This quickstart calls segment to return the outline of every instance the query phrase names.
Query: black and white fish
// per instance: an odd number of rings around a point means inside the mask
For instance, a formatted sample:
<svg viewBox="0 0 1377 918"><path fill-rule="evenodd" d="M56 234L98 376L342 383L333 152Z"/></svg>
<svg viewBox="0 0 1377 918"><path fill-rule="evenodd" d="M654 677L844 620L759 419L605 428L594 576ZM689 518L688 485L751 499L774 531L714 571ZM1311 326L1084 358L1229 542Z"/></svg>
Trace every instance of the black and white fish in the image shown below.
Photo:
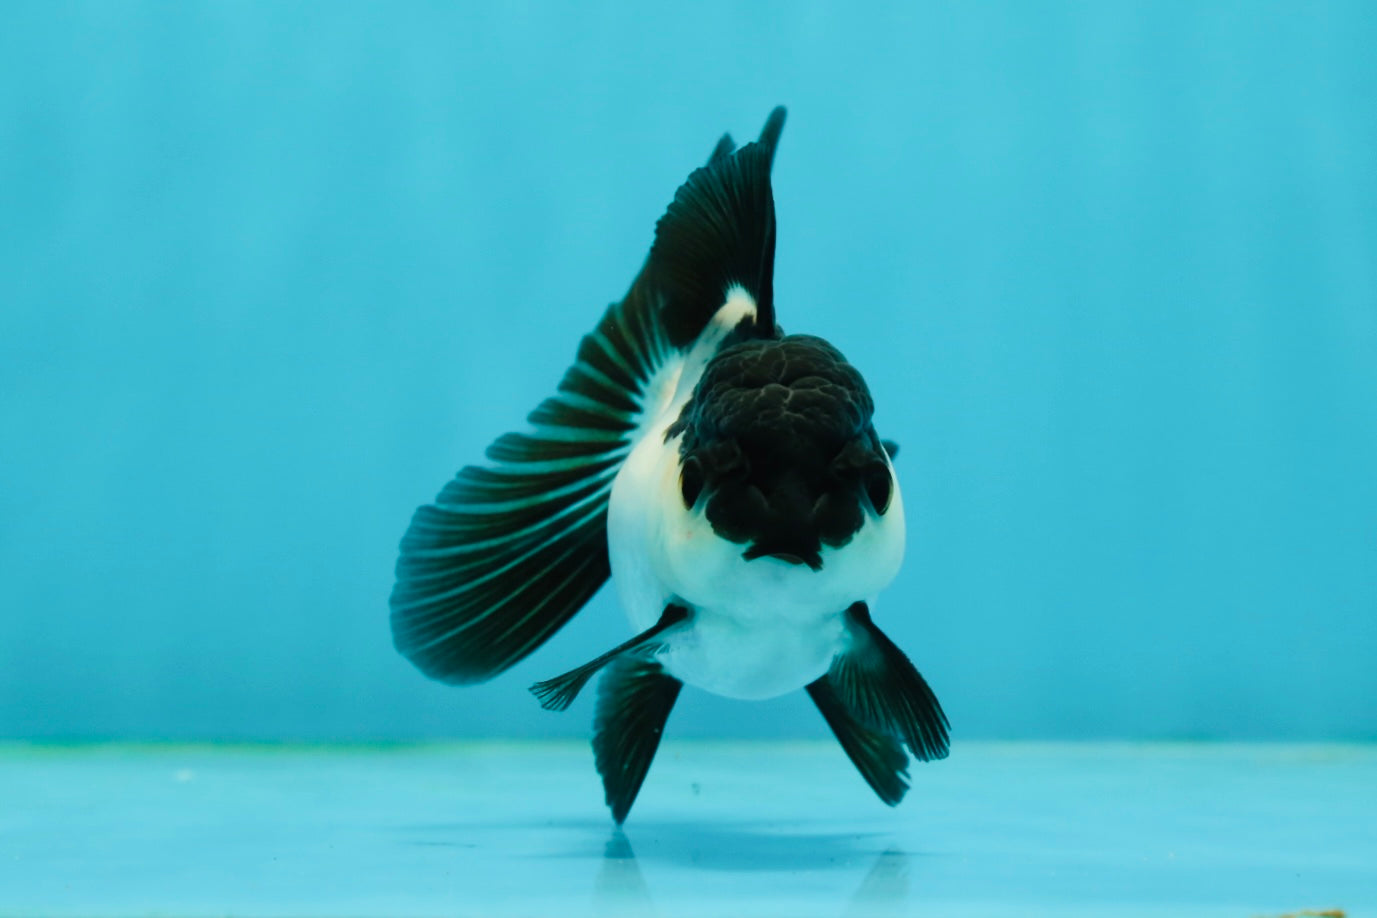
<svg viewBox="0 0 1377 918"><path fill-rule="evenodd" d="M871 396L859 372L820 337L784 334L776 321L772 279L776 236L771 167L786 115L777 107L756 142L738 148L724 135L705 166L692 173L658 223L650 254L624 299L608 307L552 396L528 415L530 430L503 435L487 448L488 465L464 467L431 504L418 508L403 539L390 606L395 646L427 675L448 683L484 682L513 665L551 638L611 577L637 635L581 667L531 687L546 709L563 710L597 670L606 670L598 690L593 749L614 819L624 821L647 773L672 707L684 683L730 698L762 699L805 688L859 772L886 804L896 805L908 789L906 747L920 761L940 759L948 752L948 720L922 675L871 619L871 605L899 571L905 543L904 511L892 461L896 449L873 428Z"/></svg>

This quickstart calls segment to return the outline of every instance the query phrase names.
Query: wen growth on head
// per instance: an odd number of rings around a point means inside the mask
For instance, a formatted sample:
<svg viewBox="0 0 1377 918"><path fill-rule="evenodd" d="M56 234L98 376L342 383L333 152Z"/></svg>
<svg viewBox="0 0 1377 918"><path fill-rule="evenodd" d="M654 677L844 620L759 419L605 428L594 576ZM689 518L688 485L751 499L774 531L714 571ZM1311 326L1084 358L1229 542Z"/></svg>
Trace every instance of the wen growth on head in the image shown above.
<svg viewBox="0 0 1377 918"><path fill-rule="evenodd" d="M396 647L429 677L458 684L489 680L535 650L571 619L611 576L636 634L583 666L531 687L544 708L562 711L601 669L592 746L613 818L624 821L644 781L671 709L683 684L733 698L762 699L805 688L863 778L886 804L898 804L908 788L906 747L920 761L940 759L948 752L948 722L934 694L906 656L872 621L871 605L900 569L905 539L904 511L892 461L896 448L875 432L872 398L860 373L821 337L784 334L776 321L773 282L775 215L770 172L786 113L777 107L756 142L738 148L724 135L705 166L691 173L658 223L649 256L624 299L610 306L587 336L554 395L529 413L527 431L505 434L488 447L486 465L464 467L431 504L418 508L402 541L390 609Z"/></svg>

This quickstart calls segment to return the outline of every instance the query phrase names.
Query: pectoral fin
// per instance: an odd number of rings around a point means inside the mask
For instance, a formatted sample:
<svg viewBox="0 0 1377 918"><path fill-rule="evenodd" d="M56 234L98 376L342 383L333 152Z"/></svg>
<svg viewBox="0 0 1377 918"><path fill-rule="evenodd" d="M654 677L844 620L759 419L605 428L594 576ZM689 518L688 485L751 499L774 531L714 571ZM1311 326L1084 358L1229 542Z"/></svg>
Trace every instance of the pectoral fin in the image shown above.
<svg viewBox="0 0 1377 918"><path fill-rule="evenodd" d="M614 660L600 682L593 743L597 770L603 779L606 801L617 824L625 820L641 788L661 739L664 727L682 686L680 680L666 674L658 663L625 656Z"/></svg>
<svg viewBox="0 0 1377 918"><path fill-rule="evenodd" d="M808 692L844 750L865 780L885 804L895 806L900 802L909 788L907 771L908 759L900 742L892 736L871 730L850 714L830 684L826 675L806 686Z"/></svg>
<svg viewBox="0 0 1377 918"><path fill-rule="evenodd" d="M846 611L847 627L852 645L835 659L825 678L851 716L873 731L902 739L917 760L928 761L945 758L949 750L949 723L934 693L907 657L872 621L866 603L857 602Z"/></svg>
<svg viewBox="0 0 1377 918"><path fill-rule="evenodd" d="M548 710L559 711L566 710L590 678L600 669L618 657L627 654L646 655L659 648L659 639L667 629L687 619L689 615L688 608L672 603L667 605L659 620L655 625L589 662L558 676L536 683L529 689L539 699L542 707Z"/></svg>

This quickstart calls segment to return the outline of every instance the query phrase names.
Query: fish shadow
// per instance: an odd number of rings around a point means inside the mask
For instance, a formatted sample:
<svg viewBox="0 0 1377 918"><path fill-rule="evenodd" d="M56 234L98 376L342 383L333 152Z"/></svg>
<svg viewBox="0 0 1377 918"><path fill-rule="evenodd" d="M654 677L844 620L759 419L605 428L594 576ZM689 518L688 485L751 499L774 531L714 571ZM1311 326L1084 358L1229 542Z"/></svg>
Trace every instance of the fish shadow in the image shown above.
<svg viewBox="0 0 1377 918"><path fill-rule="evenodd" d="M598 914L609 918L657 916L652 889L642 872L641 865L657 863L701 871L769 874L832 871L855 874L860 882L840 913L845 918L884 918L904 914L910 898L912 855L896 847L886 832L836 832L795 824L753 822L705 824L691 821L639 821L630 827L611 827L603 820L549 820L533 823L486 825L485 830L524 835L537 832L547 840L561 839L539 854L526 852L519 856L595 863L594 902ZM401 827L408 833L423 832L430 838L406 840L403 844L474 849L477 844L443 836L469 835L474 825L446 823Z"/></svg>
<svg viewBox="0 0 1377 918"><path fill-rule="evenodd" d="M818 871L854 869L873 862L876 857L891 849L889 837L883 833L848 833L789 830L769 823L706 824L695 822L648 821L613 831L609 840L607 824L590 822L561 826L581 830L569 846L546 856L575 858L636 859L642 862L659 862L711 871L744 872Z"/></svg>

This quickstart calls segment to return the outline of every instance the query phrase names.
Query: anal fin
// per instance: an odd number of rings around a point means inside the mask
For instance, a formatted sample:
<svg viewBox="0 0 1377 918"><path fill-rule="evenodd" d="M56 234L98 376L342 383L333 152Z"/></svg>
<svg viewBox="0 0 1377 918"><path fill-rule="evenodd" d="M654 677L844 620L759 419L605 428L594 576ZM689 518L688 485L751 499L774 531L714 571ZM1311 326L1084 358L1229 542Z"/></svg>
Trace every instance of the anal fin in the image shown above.
<svg viewBox="0 0 1377 918"><path fill-rule="evenodd" d="M665 673L660 663L627 656L615 658L600 682L593 742L596 766L605 787L605 800L617 825L624 822L641 788L662 737L664 727L682 686L681 681Z"/></svg>
<svg viewBox="0 0 1377 918"><path fill-rule="evenodd" d="M871 730L851 715L824 675L807 686L807 691L848 756L867 783L887 806L895 806L901 801L909 788L907 771L908 759L900 742L891 735Z"/></svg>
<svg viewBox="0 0 1377 918"><path fill-rule="evenodd" d="M930 761L945 758L949 751L949 723L934 693L908 658L872 621L866 603L856 602L847 610L846 618L851 647L836 658L825 677L849 713L870 729L902 739L917 760Z"/></svg>
<svg viewBox="0 0 1377 918"><path fill-rule="evenodd" d="M655 625L589 662L558 676L535 683L529 690L539 699L541 706L547 710L560 711L567 709L591 677L600 669L622 654L650 652L657 647L657 638L671 627L687 619L689 614L685 607L671 603L665 609Z"/></svg>

